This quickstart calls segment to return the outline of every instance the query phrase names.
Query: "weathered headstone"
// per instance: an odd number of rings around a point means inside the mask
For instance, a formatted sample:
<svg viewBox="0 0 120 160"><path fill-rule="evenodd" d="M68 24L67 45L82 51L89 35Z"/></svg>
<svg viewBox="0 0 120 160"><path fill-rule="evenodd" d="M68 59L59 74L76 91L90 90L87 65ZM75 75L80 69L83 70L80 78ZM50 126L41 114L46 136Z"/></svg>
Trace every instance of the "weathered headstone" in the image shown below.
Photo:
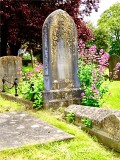
<svg viewBox="0 0 120 160"><path fill-rule="evenodd" d="M16 77L17 78L19 79L20 77L20 70L22 66L22 59L20 57L12 56L3 56L5 57L0 57L0 87L1 91L3 87L2 83L2 80L3 78L9 82L11 82L6 84L9 86L11 86L13 83Z"/></svg>
<svg viewBox="0 0 120 160"><path fill-rule="evenodd" d="M45 91L43 92L44 100L44 106L47 108L51 107L53 108L57 108L62 105L63 106L67 106L68 104L79 103L80 101L80 88L79 90L80 85L79 80L77 74L77 64L78 56L77 47L78 49L77 40L77 30L74 22L72 18L64 11L60 9L59 9L50 14L47 18L44 23L42 32L43 48L43 53L44 75L44 85Z"/></svg>
<svg viewBox="0 0 120 160"><path fill-rule="evenodd" d="M113 76L114 69L117 63L119 62L120 64L120 56L116 55L111 55L109 61L109 73L111 73L112 73L112 75L110 74L110 77L112 80ZM114 79L116 80L120 80L120 68L118 73L117 71L118 78Z"/></svg>

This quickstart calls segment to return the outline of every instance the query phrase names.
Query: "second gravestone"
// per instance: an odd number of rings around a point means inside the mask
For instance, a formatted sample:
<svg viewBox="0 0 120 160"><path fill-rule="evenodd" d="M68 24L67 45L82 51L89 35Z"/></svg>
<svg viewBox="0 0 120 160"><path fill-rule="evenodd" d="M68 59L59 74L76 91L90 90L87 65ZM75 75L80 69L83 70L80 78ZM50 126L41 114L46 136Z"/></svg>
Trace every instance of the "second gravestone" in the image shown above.
<svg viewBox="0 0 120 160"><path fill-rule="evenodd" d="M45 89L43 93L44 101L44 107L47 108L57 108L61 106L67 106L74 103L79 105L80 101L80 96L81 92L79 88L80 86L79 80L77 74L78 64L77 66L78 57L78 53L77 34L77 30L74 22L72 18L64 11L60 9L59 9L50 14L47 18L44 23L42 32L43 50L43 54L44 76L44 89Z"/></svg>

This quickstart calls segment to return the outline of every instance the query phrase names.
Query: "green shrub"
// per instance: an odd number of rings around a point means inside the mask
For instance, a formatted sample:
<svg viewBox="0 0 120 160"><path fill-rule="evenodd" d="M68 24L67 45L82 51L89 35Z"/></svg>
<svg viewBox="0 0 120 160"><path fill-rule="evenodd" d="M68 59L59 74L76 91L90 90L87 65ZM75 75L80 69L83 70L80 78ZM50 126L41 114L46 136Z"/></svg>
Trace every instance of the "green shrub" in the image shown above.
<svg viewBox="0 0 120 160"><path fill-rule="evenodd" d="M80 53L80 58L78 62L78 75L80 79L81 85L81 87L83 91L83 93L81 93L82 99L82 104L87 105L85 106L90 106L99 107L100 105L100 101L105 93L108 91L108 83L105 83L105 78L104 74L105 70L108 65L109 54L108 53L104 53L103 49L102 51L101 49L99 53L96 53L97 50L95 46L93 46L88 50L87 48L87 50L83 48Z"/></svg>

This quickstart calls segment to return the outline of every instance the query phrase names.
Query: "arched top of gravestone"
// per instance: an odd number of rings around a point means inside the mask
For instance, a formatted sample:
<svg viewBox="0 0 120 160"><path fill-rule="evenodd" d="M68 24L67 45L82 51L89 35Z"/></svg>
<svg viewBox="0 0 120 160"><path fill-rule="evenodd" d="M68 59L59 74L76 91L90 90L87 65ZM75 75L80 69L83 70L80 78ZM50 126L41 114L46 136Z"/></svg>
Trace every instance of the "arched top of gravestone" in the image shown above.
<svg viewBox="0 0 120 160"><path fill-rule="evenodd" d="M43 25L43 29L44 27L48 22L50 25L51 21L51 20L56 19L57 21L57 17L60 17L60 15L64 17L65 18L67 18L65 19L71 21L71 23L73 23L75 25L73 18L65 11L61 9L60 9L53 11L45 20ZM66 20L66 22L67 22L67 21ZM76 30L76 27L75 28Z"/></svg>

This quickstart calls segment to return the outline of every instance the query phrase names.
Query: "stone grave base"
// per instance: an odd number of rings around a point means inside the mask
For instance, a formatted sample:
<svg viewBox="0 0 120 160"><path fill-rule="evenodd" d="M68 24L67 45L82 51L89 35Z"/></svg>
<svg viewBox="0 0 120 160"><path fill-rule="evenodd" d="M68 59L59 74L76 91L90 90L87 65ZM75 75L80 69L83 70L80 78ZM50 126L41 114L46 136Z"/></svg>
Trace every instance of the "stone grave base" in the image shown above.
<svg viewBox="0 0 120 160"><path fill-rule="evenodd" d="M0 115L0 150L10 149L20 147L25 145L42 144L48 142L59 141L67 139L71 139L75 137L74 136L67 133L35 117L28 114L28 113L22 111L20 112L2 113Z"/></svg>
<svg viewBox="0 0 120 160"><path fill-rule="evenodd" d="M44 103L43 105L45 109L51 109L49 108L56 109L57 109L61 107L67 107L72 104L80 104L81 98L81 93L82 91L80 89L76 88L72 88L70 89L65 89L57 90L43 91L43 95Z"/></svg>
<svg viewBox="0 0 120 160"><path fill-rule="evenodd" d="M69 113L71 112L74 113L75 117L74 125L75 124L79 126L84 130L85 130L92 135L97 137L99 142L101 142L106 146L113 149L114 150L118 152L120 152L120 110L115 110L103 108L98 108L89 106L75 105L70 105L69 107L65 109L65 116ZM90 128L85 125L85 121L83 122L84 118L85 119L92 124Z"/></svg>

